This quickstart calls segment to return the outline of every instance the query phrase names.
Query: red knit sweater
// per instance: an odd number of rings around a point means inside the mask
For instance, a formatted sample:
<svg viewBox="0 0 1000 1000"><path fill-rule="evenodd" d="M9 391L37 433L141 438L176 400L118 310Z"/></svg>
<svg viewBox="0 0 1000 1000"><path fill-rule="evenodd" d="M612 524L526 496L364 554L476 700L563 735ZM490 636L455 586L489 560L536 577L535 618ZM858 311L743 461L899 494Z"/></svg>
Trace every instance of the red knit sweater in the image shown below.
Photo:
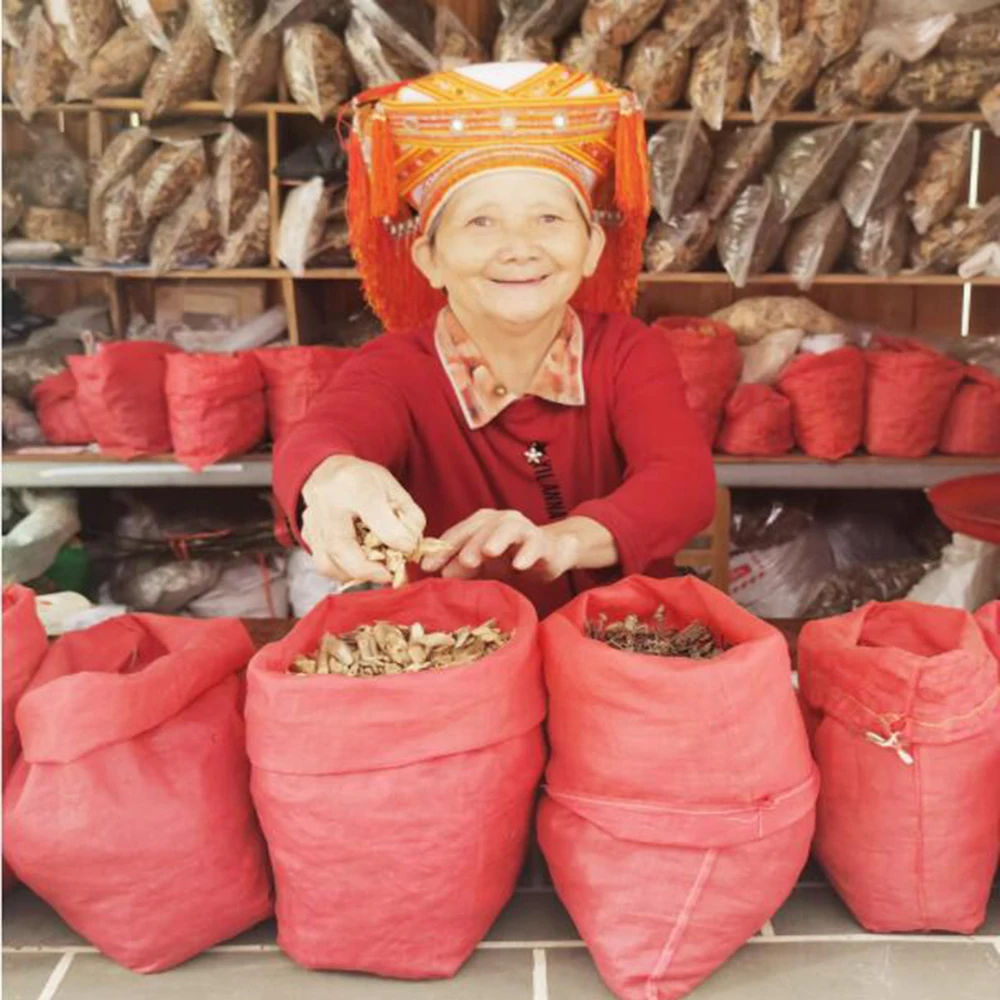
<svg viewBox="0 0 1000 1000"><path fill-rule="evenodd" d="M669 575L672 555L712 520L715 483L711 452L686 402L679 369L666 339L630 316L583 314L585 407L564 406L529 396L518 399L484 427L470 431L434 346L434 325L376 338L338 371L328 393L275 447L274 489L292 524L297 524L300 492L311 471L331 454L351 454L388 467L427 515L427 533L435 537L481 508L516 509L540 526L569 515L586 516L604 525L614 536L621 564L611 571L573 573L549 585L522 573L506 578L533 599L541 614L547 614L582 590L630 574Z"/></svg>

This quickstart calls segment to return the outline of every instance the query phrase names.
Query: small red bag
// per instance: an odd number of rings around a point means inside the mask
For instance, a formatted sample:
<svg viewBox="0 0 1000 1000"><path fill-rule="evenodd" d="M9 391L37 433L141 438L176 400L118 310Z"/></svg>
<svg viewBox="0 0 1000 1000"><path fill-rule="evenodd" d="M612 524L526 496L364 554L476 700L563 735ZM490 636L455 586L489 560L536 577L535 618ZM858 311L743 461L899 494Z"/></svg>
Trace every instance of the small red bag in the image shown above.
<svg viewBox="0 0 1000 1000"><path fill-rule="evenodd" d="M5 852L17 875L70 925L109 957L138 973L165 970L257 924L272 912L266 853L250 800L242 707L243 683L237 675L254 651L246 629L234 618L202 622L152 615L129 615L63 637L52 646L16 713L24 748L4 795Z"/></svg>
<svg viewBox="0 0 1000 1000"><path fill-rule="evenodd" d="M783 455L793 448L791 405L787 397L768 386L760 384L739 385L726 404L724 420L718 441L719 450L729 455L774 456Z"/></svg>
<svg viewBox="0 0 1000 1000"><path fill-rule="evenodd" d="M254 357L248 353L233 355L205 353L201 354L177 354L168 358L165 388L170 420L170 430L176 459L190 468L199 471L225 458L246 453L262 441L265 435L266 417L262 374Z"/></svg>
<svg viewBox="0 0 1000 1000"><path fill-rule="evenodd" d="M823 354L801 354L792 359L779 376L778 388L791 401L794 437L800 448L810 457L831 461L842 459L856 451L862 442L864 427L864 392L866 373L863 353L856 347L845 347Z"/></svg>
<svg viewBox="0 0 1000 1000"><path fill-rule="evenodd" d="M35 386L32 395L34 407L47 443L58 445L85 444L95 440L76 400L77 391L76 380L72 372L68 369L43 380Z"/></svg>
<svg viewBox="0 0 1000 1000"><path fill-rule="evenodd" d="M322 346L298 346L285 348L261 349L254 352L263 373L265 382L268 418L271 437L275 442L305 416L315 399L328 390L335 374L357 352L353 349Z"/></svg>
<svg viewBox="0 0 1000 1000"><path fill-rule="evenodd" d="M970 365L964 369L964 379L955 396L946 417L938 450L947 454L964 455L1000 456L1000 378L980 366Z"/></svg>
<svg viewBox="0 0 1000 1000"><path fill-rule="evenodd" d="M522 595L497 582L429 580L404 588L328 598L301 620L286 638L261 650L250 663L247 708L248 749L252 763L252 790L274 867L279 946L294 960L310 968L355 970L408 979L452 976L467 959L511 897L524 859L537 786L544 761L543 720L545 709L534 609ZM287 672L296 654L314 652L326 632L339 633L380 620L407 625L419 620L429 630L450 630L494 618L513 635L509 643L483 660L456 668L372 678L300 676Z"/></svg>
<svg viewBox="0 0 1000 1000"><path fill-rule="evenodd" d="M818 811L815 851L835 888L863 926L874 932L946 931L972 934L985 919L1000 847L1000 691L997 666L976 623L966 611L902 601L888 604L870 604L850 614L805 624L798 646L801 690L809 706L821 716L812 744L823 776Z"/></svg>
<svg viewBox="0 0 1000 1000"><path fill-rule="evenodd" d="M557 889L610 990L622 1000L674 1000L689 993L757 932L788 897L807 859L814 825L818 777L791 683L788 647L780 633L710 586L692 577L658 580L633 576L611 586L587 591L544 621L542 628L543 661L550 702L548 726L551 754L538 820L539 840ZM713 660L662 658L619 651L586 636L586 624L603 614L616 621L631 613L646 619L663 605L668 626L701 621L732 648Z"/></svg>
<svg viewBox="0 0 1000 1000"><path fill-rule="evenodd" d="M718 432L726 401L736 388L742 369L742 359L734 332L727 324L701 317L670 316L657 319L653 327L666 333L677 360L685 386L687 401L704 429L710 445L714 442Z"/></svg>
<svg viewBox="0 0 1000 1000"><path fill-rule="evenodd" d="M963 365L913 339L882 337L866 355L868 369L866 446L871 455L916 458L927 456L939 443L945 418L963 375Z"/></svg>
<svg viewBox="0 0 1000 1000"><path fill-rule="evenodd" d="M165 392L166 356L177 351L175 346L155 341L126 341L100 345L97 354L89 356L70 356L68 361L77 384L77 404L95 439L103 451L125 458L166 453L172 449Z"/></svg>

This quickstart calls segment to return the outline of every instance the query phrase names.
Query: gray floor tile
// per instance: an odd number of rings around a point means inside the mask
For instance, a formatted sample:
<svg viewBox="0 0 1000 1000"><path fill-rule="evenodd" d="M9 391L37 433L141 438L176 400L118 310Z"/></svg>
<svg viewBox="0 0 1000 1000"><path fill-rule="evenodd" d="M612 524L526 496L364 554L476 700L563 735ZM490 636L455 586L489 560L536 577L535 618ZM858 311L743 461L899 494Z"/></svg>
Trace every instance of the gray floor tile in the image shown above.
<svg viewBox="0 0 1000 1000"><path fill-rule="evenodd" d="M3 899L3 944L9 947L38 946L59 947L87 944L84 940L67 926L51 908L24 886L19 886Z"/></svg>
<svg viewBox="0 0 1000 1000"><path fill-rule="evenodd" d="M497 921L487 936L487 940L531 942L579 940L579 935L572 921L552 890L537 892L516 892L511 902Z"/></svg>
<svg viewBox="0 0 1000 1000"><path fill-rule="evenodd" d="M258 945L274 945L276 941L276 923L272 918L259 924L240 935L224 943L226 945L237 945L241 946Z"/></svg>
<svg viewBox="0 0 1000 1000"><path fill-rule="evenodd" d="M57 995L57 1000L532 1000L532 953L528 950L478 951L453 980L415 983L394 981L358 975L312 972L300 968L279 953L253 954L206 954L170 972L141 978L96 955L80 955L75 959Z"/></svg>
<svg viewBox="0 0 1000 1000"><path fill-rule="evenodd" d="M2 964L2 992L3 1000L37 1000L49 977L59 960L60 955L4 954Z"/></svg>
<svg viewBox="0 0 1000 1000"><path fill-rule="evenodd" d="M589 954L582 949L548 951L546 957L549 1000L615 1000L614 994L610 992L601 979Z"/></svg>
<svg viewBox="0 0 1000 1000"><path fill-rule="evenodd" d="M863 930L837 895L833 889L827 888L797 888L771 921L777 935L819 935L857 933Z"/></svg>

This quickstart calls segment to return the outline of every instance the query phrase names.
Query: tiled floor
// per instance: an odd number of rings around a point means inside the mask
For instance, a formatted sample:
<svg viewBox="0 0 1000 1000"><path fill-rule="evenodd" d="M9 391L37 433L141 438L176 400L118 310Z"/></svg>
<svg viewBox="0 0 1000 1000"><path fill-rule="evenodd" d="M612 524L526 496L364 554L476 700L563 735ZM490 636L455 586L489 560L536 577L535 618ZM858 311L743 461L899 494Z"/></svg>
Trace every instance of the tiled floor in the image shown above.
<svg viewBox="0 0 1000 1000"><path fill-rule="evenodd" d="M381 980L366 976L309 972L294 965L275 947L273 924L267 923L171 972L149 977L135 976L102 957L65 926L48 907L21 887L4 900L3 1000L607 1000L613 997L600 979L571 922L549 888L521 888L482 945L456 978L446 982L413 983ZM989 922L975 938L865 935L830 889L810 869L797 890L767 928L690 996L699 1000L1000 1000L1000 885L994 897Z"/></svg>

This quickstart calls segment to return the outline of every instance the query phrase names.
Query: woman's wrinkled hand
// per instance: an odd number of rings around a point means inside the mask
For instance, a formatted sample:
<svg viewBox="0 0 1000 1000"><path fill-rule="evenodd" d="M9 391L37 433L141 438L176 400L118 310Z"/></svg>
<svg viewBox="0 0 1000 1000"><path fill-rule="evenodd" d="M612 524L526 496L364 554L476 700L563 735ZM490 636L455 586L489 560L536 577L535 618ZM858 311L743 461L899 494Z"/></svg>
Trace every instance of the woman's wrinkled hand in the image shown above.
<svg viewBox="0 0 1000 1000"><path fill-rule="evenodd" d="M337 455L327 459L314 470L302 490L305 509L302 520L302 538L311 550L318 571L340 582L352 581L386 584L392 581L386 567L367 558L356 538L355 519L360 519L385 545L409 554L417 548L426 525L425 515L391 473L382 466L350 456Z"/></svg>

